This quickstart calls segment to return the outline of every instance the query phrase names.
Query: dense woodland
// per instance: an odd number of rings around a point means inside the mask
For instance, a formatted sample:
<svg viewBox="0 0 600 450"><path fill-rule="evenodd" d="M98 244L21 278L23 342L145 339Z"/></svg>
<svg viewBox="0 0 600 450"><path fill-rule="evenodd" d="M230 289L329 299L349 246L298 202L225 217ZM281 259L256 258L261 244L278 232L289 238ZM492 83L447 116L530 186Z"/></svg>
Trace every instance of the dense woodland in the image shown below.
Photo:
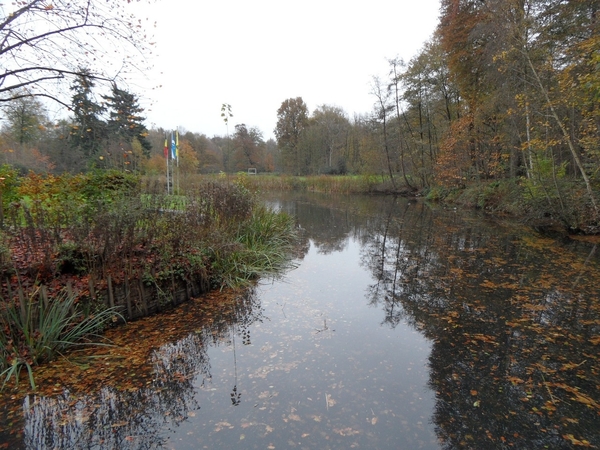
<svg viewBox="0 0 600 450"><path fill-rule="evenodd" d="M258 171L300 175L323 174L375 174L384 176L392 186L420 190L461 188L474 182L513 180L531 196L567 217L567 207L577 200L578 215L598 217L600 143L600 0L442 0L439 24L433 36L411 60L389 59L389 73L384 77L372 77L373 111L350 118L339 106L321 105L311 112L302 98L284 99L277 113L276 140L264 140L262 131L247 124L238 124L225 136L210 137L180 129L180 169L183 173L238 172L254 166ZM166 129L145 129L143 113L134 94L113 85L110 95L96 93L93 79L83 68L71 84L70 118L56 123L49 121L40 98L14 95L15 100L3 103L4 120L0 140L0 158L18 168L52 172L81 171L94 167L118 168L152 174L163 172Z"/></svg>

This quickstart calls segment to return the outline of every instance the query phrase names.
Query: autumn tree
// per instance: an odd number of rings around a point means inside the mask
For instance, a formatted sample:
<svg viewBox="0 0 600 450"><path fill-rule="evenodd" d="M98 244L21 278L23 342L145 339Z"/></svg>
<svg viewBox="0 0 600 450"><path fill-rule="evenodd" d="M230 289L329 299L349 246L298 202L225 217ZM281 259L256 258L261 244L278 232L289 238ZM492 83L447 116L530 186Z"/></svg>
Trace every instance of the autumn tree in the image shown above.
<svg viewBox="0 0 600 450"><path fill-rule="evenodd" d="M600 0L585 1L579 0L570 2L562 2L538 1L536 6L544 5L536 17L536 25L531 34L537 53L532 52L529 45L521 45L521 53L524 57L530 70L530 80L539 95L556 131L556 139L567 149L576 174L582 178L595 217L600 221L600 208L597 203L588 167L593 167L599 163L597 150L600 143L600 123L593 118L598 116L598 102L593 99L598 97L597 59L600 51L599 26ZM588 94L593 94L589 102Z"/></svg>
<svg viewBox="0 0 600 450"><path fill-rule="evenodd" d="M520 133L520 147L524 154L523 160L532 192L539 191L548 203L559 205L557 214L570 221L566 216L574 201L566 197L572 188L561 180L568 174L581 180L587 193L587 200L595 216L600 216L588 167L598 162L593 151L587 152L588 136L598 135L598 125L584 119L591 107L593 111L595 102L585 102L590 98L588 88L595 72L593 60L599 49L598 34L598 1L553 2L548 0L510 0L505 2L493 1L486 4L489 28L494 31L495 39L488 45L502 81L502 95L497 96L508 101L510 116L504 123L516 123ZM592 139L591 150L597 146L597 139Z"/></svg>
<svg viewBox="0 0 600 450"><path fill-rule="evenodd" d="M270 139L265 142L265 151L264 170L267 172L273 172L280 169L280 154L279 149L275 140Z"/></svg>
<svg viewBox="0 0 600 450"><path fill-rule="evenodd" d="M323 169L327 172L345 173L347 171L346 162L346 151L347 137L350 127L350 123L345 112L339 107L327 105L320 105L312 114L310 120L309 125L318 139L316 145L318 145L317 151L320 165L319 170Z"/></svg>
<svg viewBox="0 0 600 450"><path fill-rule="evenodd" d="M183 141L188 143L193 154L193 158L197 161L196 171L214 172L222 170L221 161L221 156L218 148L205 134L188 131L182 131L180 134L180 139L183 146Z"/></svg>
<svg viewBox="0 0 600 450"><path fill-rule="evenodd" d="M179 152L180 156L179 169L182 174L192 174L197 173L200 163L198 156L198 154L187 139L181 139Z"/></svg>
<svg viewBox="0 0 600 450"><path fill-rule="evenodd" d="M143 21L136 18L130 13L128 5L133 2L91 0L85 1L57 0L50 2L38 0L20 0L0 6L0 65L2 69L0 76L0 102L9 102L13 99L32 96L50 98L68 107L69 103L62 88L71 84L82 74L81 64L85 64L89 78L102 82L121 80L134 70L143 70L143 59L149 52Z"/></svg>
<svg viewBox="0 0 600 450"><path fill-rule="evenodd" d="M233 165L236 171L244 171L251 167L262 170L264 163L264 142L262 138L262 134L255 126L248 129L245 124L236 124L232 142L233 148Z"/></svg>
<svg viewBox="0 0 600 450"><path fill-rule="evenodd" d="M440 178L461 180L486 179L525 175L524 185L532 202L539 202L557 219L570 226L581 222L581 216L593 217L592 222L600 220L600 209L597 203L596 167L599 162L600 125L598 110L598 53L600 49L598 17L600 6L599 0L559 2L550 0L443 0L437 35L446 58L450 81L458 88L457 114L442 137L436 170Z"/></svg>
<svg viewBox="0 0 600 450"><path fill-rule="evenodd" d="M381 173L380 160L378 156L379 150L377 131L377 127L373 126L373 122L369 116L365 114L363 115L355 115L352 119L347 138L346 151L346 164L349 172L368 174Z"/></svg>
<svg viewBox="0 0 600 450"><path fill-rule="evenodd" d="M33 170L46 172L54 169L54 164L43 148L51 145L54 141L48 131L53 128L47 116L46 110L39 99L31 97L20 97L12 102L2 105L5 118L0 137L0 151L2 155L2 161L10 164L24 171Z"/></svg>
<svg viewBox="0 0 600 450"><path fill-rule="evenodd" d="M441 47L446 54L452 81L458 87L463 107L459 120L463 126L460 131L461 141L449 135L450 140L444 146L447 160L459 158L458 152L466 152L471 167L462 174L468 179L486 179L504 176L507 169L503 152L511 145L502 142L507 135L503 133L503 126L506 122L505 112L509 109L502 94L506 89L506 77L502 76L495 56L505 48L505 42L500 35L502 17L497 17L489 3L470 0L442 0L442 15L438 29ZM447 144L456 143L454 147Z"/></svg>
<svg viewBox="0 0 600 450"><path fill-rule="evenodd" d="M438 30L441 40L441 45L448 55L448 64L456 82L459 86L461 95L471 108L475 107L479 99L486 91L488 87L485 83L489 60L489 55L486 54L486 45L492 37L485 25L488 19L485 3L478 0L441 0L441 16Z"/></svg>
<svg viewBox="0 0 600 450"><path fill-rule="evenodd" d="M3 109L6 119L6 123L4 126L4 131L9 133L13 141L21 145L32 143L40 137L47 123L47 119L45 109L39 100L31 97L18 97L15 101L5 104Z"/></svg>
<svg viewBox="0 0 600 450"><path fill-rule="evenodd" d="M283 166L286 171L296 174L300 174L304 167L301 166L301 159L298 153L298 145L302 133L308 124L308 108L301 97L286 99L281 105L277 112L277 123L274 131L278 145L281 150L282 160Z"/></svg>

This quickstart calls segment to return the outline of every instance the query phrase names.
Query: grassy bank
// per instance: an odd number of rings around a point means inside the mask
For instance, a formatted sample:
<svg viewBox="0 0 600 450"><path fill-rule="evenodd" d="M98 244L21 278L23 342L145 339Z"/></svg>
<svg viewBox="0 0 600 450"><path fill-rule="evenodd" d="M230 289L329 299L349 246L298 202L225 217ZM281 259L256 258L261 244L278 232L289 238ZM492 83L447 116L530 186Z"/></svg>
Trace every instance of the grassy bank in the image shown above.
<svg viewBox="0 0 600 450"><path fill-rule="evenodd" d="M393 194L406 195L414 191L398 184L395 190L388 177L379 175L328 175L298 176L267 174L251 175L241 172L236 174L204 175L189 175L181 177L181 187L185 192L194 186L207 180L227 180L240 183L253 192L287 192L291 191L345 194Z"/></svg>
<svg viewBox="0 0 600 450"><path fill-rule="evenodd" d="M30 372L35 365L51 359L70 345L79 345L91 334L96 334L119 316L94 294L105 283L138 283L161 293L167 304L173 279L199 283L205 290L246 284L260 276L280 270L287 264L295 237L292 217L267 210L242 183L219 180L204 180L179 196L166 196L162 185L151 182L144 183L136 176L113 172L101 172L84 175L58 177L31 175L20 178L5 167L0 236L0 273L2 302L0 306L0 370L6 379L17 375L24 367Z"/></svg>

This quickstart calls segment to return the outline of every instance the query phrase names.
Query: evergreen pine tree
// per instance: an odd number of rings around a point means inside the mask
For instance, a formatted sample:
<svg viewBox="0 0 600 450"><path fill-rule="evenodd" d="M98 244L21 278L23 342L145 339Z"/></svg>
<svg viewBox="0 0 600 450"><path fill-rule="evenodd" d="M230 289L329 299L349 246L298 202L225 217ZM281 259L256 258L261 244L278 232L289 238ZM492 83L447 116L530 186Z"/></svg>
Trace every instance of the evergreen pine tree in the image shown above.
<svg viewBox="0 0 600 450"><path fill-rule="evenodd" d="M145 156L149 156L152 147L147 137L149 133L143 123L145 118L140 115L144 110L139 106L137 97L133 94L124 90L118 88L116 84L113 84L112 95L102 97L106 100L109 113L109 117L107 125L110 136L131 145L136 138L141 145Z"/></svg>
<svg viewBox="0 0 600 450"><path fill-rule="evenodd" d="M107 130L106 124L101 117L106 108L94 101L92 91L94 84L93 80L89 75L89 71L83 69L71 88L74 93L72 97L72 108L74 115L73 124L70 131L70 140L72 147L80 149L87 156L91 156L97 154L102 148L105 141Z"/></svg>

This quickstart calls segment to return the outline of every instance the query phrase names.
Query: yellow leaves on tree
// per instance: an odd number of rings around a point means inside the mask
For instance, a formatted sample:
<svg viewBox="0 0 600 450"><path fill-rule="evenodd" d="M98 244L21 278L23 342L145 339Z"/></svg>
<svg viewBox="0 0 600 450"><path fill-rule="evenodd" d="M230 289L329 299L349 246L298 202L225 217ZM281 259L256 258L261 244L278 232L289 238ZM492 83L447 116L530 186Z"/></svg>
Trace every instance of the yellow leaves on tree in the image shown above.
<svg viewBox="0 0 600 450"><path fill-rule="evenodd" d="M463 186L468 177L471 164L469 156L471 143L470 132L473 121L472 116L467 115L453 122L449 130L442 143L435 167L435 179L443 185L458 187Z"/></svg>

